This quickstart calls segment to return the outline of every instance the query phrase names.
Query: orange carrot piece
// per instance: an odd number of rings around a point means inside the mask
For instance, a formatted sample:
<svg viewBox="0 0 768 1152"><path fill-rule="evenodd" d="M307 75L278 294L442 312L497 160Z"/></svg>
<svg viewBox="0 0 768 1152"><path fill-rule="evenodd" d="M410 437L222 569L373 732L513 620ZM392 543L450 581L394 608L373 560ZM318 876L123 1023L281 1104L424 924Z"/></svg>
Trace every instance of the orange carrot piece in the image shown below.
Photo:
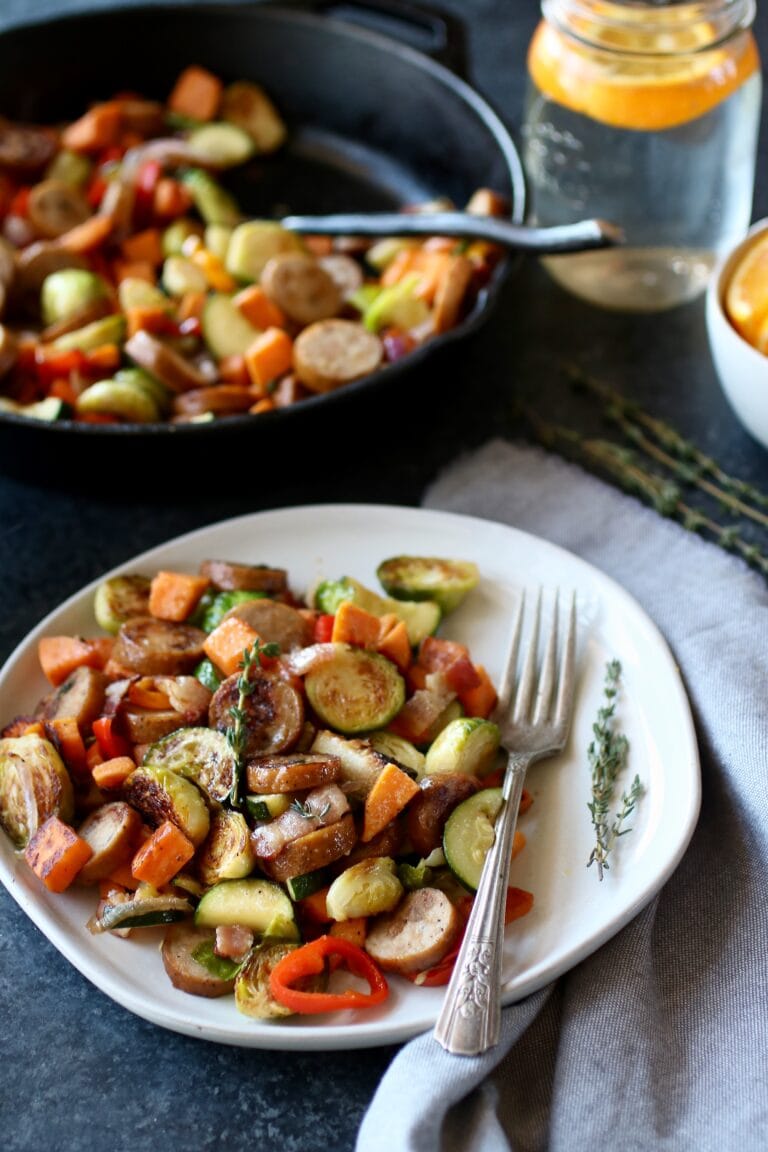
<svg viewBox="0 0 768 1152"><path fill-rule="evenodd" d="M326 898L329 890L329 885L324 887L298 901L298 905L306 914L310 919L316 923L327 923L330 919L327 910Z"/></svg>
<svg viewBox="0 0 768 1152"><path fill-rule="evenodd" d="M98 787L107 790L115 790L120 788L129 775L135 770L136 765L130 756L117 756L94 764L91 768L91 775Z"/></svg>
<svg viewBox="0 0 768 1152"><path fill-rule="evenodd" d="M188 291L181 298L176 313L177 321L182 322L188 319L201 319L207 298L207 294L202 291Z"/></svg>
<svg viewBox="0 0 768 1152"><path fill-rule="evenodd" d="M91 846L77 834L73 828L53 814L33 834L24 851L24 857L31 869L49 891L60 893L67 889L93 853Z"/></svg>
<svg viewBox="0 0 768 1152"><path fill-rule="evenodd" d="M185 186L171 177L162 177L156 184L153 197L153 211L156 216L171 219L185 214L192 205L192 196Z"/></svg>
<svg viewBox="0 0 768 1152"><path fill-rule="evenodd" d="M207 657L227 676L234 674L240 668L244 651L251 648L259 637L257 631L243 620L236 617L231 617L224 620L207 635L203 648Z"/></svg>
<svg viewBox="0 0 768 1152"><path fill-rule="evenodd" d="M525 915L532 909L534 901L533 894L528 891L514 887L509 887L507 891L505 903L505 924L509 924L512 921Z"/></svg>
<svg viewBox="0 0 768 1152"><path fill-rule="evenodd" d="M380 634L376 646L377 651L392 661L401 671L405 671L412 665L412 651L406 625L401 619L393 614L388 614L380 619Z"/></svg>
<svg viewBox="0 0 768 1152"><path fill-rule="evenodd" d="M329 934L333 936L345 939L360 947L364 946L367 933L367 918L363 917L358 917L342 921L334 921L329 930Z"/></svg>
<svg viewBox="0 0 768 1152"><path fill-rule="evenodd" d="M86 747L86 765L92 774L95 767L105 762L104 756L102 754L98 742L95 740Z"/></svg>
<svg viewBox="0 0 768 1152"><path fill-rule="evenodd" d="M66 766L76 778L82 779L88 775L88 767L86 761L86 747L77 720L73 717L61 717L44 722L44 727L47 733L59 751Z"/></svg>
<svg viewBox="0 0 768 1152"><path fill-rule="evenodd" d="M83 666L102 668L104 663L103 652L89 640L72 636L50 636L41 638L38 644L38 656L42 671L51 684L56 687L63 683L76 668Z"/></svg>
<svg viewBox="0 0 768 1152"><path fill-rule="evenodd" d="M524 848L526 844L526 836L518 829L516 829L513 836L513 841L511 853L511 857L514 859Z"/></svg>
<svg viewBox="0 0 768 1152"><path fill-rule="evenodd" d="M387 265L380 277L381 286L388 287L397 283L408 273L413 270L416 256L418 249L407 247L397 253Z"/></svg>
<svg viewBox="0 0 768 1152"><path fill-rule="evenodd" d="M160 570L151 581L148 607L150 614L160 619L175 622L181 622L187 619L194 610L203 594L211 586L208 577L165 570Z"/></svg>
<svg viewBox="0 0 768 1152"><path fill-rule="evenodd" d="M365 801L364 808L363 829L361 837L362 842L368 842L400 813L414 796L420 792L419 785L409 776L394 764L388 763L379 775Z"/></svg>
<svg viewBox="0 0 768 1152"><path fill-rule="evenodd" d="M127 861L115 868L111 874L105 880L100 882L99 889L101 899L108 899L109 893L121 888L133 891L138 887L139 882L133 875L131 871L131 862Z"/></svg>
<svg viewBox="0 0 768 1152"><path fill-rule="evenodd" d="M271 382L281 375L289 371L292 367L293 347L291 338L282 328L270 327L260 334L245 352L246 367L253 384L263 392Z"/></svg>
<svg viewBox="0 0 768 1152"><path fill-rule="evenodd" d="M111 373L119 369L122 360L120 347L116 344L108 343L97 347L87 353L87 366L90 372L94 370L106 373Z"/></svg>
<svg viewBox="0 0 768 1152"><path fill-rule="evenodd" d="M372 614L350 601L343 601L339 606L335 614L331 637L332 642L345 643L371 649L376 648L379 640L380 630L380 622L379 617Z"/></svg>
<svg viewBox="0 0 768 1152"><path fill-rule="evenodd" d="M284 313L269 297L260 285L251 285L238 292L233 298L232 302L246 319L257 329L262 330L272 327L285 328L287 322Z"/></svg>
<svg viewBox="0 0 768 1152"><path fill-rule="evenodd" d="M253 414L257 415L274 410L276 406L274 400L270 397L267 396L260 399L248 409L249 414Z"/></svg>
<svg viewBox="0 0 768 1152"><path fill-rule="evenodd" d="M191 65L180 74L166 103L170 111L196 120L207 121L213 120L218 111L223 90L222 80L209 71L196 65Z"/></svg>
<svg viewBox="0 0 768 1152"><path fill-rule="evenodd" d="M468 716L475 717L488 718L493 710L497 701L497 693L489 675L483 665L474 665L481 681L478 685L459 692L459 700Z"/></svg>
<svg viewBox="0 0 768 1152"><path fill-rule="evenodd" d="M131 870L134 877L139 880L160 887L169 882L194 855L195 847L189 838L171 820L166 820L157 828L136 853L131 864Z"/></svg>
<svg viewBox="0 0 768 1152"><path fill-rule="evenodd" d="M121 251L124 257L128 262L145 261L154 266L160 265L163 260L162 242L160 230L156 228L149 228L139 232L135 233L126 238L121 245Z"/></svg>
<svg viewBox="0 0 768 1152"><path fill-rule="evenodd" d="M63 377L55 379L48 389L48 395L59 399L73 407L76 405L78 397L77 392L69 379Z"/></svg>
<svg viewBox="0 0 768 1152"><path fill-rule="evenodd" d="M218 292L231 293L237 288L237 282L227 270L221 258L206 248L201 247L191 253L189 258L204 274L210 287Z"/></svg>
<svg viewBox="0 0 768 1152"><path fill-rule="evenodd" d="M56 239L56 245L71 253L80 254L88 253L101 246L109 237L114 229L115 219L108 213L97 213L86 220L81 224L75 226Z"/></svg>
<svg viewBox="0 0 768 1152"><path fill-rule="evenodd" d="M62 147L71 151L87 153L97 152L117 143L122 129L122 110L119 102L111 101L93 105L85 114L65 128L61 137Z"/></svg>
<svg viewBox="0 0 768 1152"><path fill-rule="evenodd" d="M137 279L142 279L154 285L156 281L155 267L147 260L137 261L115 260L112 264L113 277L118 284L123 280L130 278Z"/></svg>
<svg viewBox="0 0 768 1152"><path fill-rule="evenodd" d="M137 332L142 330L147 332L161 334L167 331L168 325L169 312L167 308L161 305L131 307L125 310L127 334L129 338Z"/></svg>

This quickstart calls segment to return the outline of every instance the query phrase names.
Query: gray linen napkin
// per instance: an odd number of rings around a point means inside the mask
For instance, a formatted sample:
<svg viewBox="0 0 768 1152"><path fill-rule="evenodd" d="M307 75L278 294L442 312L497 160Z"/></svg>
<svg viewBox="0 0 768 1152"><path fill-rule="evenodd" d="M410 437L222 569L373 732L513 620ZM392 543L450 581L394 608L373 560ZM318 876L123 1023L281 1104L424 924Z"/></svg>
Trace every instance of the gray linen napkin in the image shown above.
<svg viewBox="0 0 768 1152"><path fill-rule="evenodd" d="M737 560L572 465L539 450L495 441L451 466L426 493L425 505L508 523L564 546L622 583L662 630L679 664L694 712L702 764L703 790L701 817L683 862L653 901L611 941L557 982L503 1012L503 1040L495 1051L476 1058L449 1057L427 1033L399 1050L376 1093L358 1134L357 1152L567 1152L607 1149L688 1152L764 1152L768 1147L768 725L768 590L763 579Z"/></svg>

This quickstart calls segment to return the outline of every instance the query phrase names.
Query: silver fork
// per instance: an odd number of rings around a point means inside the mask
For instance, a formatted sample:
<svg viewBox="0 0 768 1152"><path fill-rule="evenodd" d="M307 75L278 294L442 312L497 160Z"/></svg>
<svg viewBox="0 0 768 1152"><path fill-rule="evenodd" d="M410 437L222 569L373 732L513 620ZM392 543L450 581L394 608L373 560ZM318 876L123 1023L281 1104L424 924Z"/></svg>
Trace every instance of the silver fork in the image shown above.
<svg viewBox="0 0 768 1152"><path fill-rule="evenodd" d="M526 772L531 763L562 751L567 739L573 710L576 625L575 595L571 595L561 655L558 662L559 593L555 599L552 623L546 640L540 674L536 680L542 596L539 588L511 714L526 597L521 598L514 624L509 656L499 689L499 699L494 716L501 729L501 745L509 756L502 789L502 803L495 822L495 840L486 858L463 940L433 1035L447 1051L461 1055L477 1055L498 1043L500 1027L504 913L513 838Z"/></svg>

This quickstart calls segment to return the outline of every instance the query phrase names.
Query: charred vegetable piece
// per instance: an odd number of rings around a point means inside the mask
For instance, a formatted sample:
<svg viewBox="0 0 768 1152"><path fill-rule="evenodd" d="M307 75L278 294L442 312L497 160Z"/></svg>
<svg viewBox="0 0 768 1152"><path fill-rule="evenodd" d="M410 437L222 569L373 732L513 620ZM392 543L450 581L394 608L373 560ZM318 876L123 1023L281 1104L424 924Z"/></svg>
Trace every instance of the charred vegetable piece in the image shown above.
<svg viewBox="0 0 768 1152"><path fill-rule="evenodd" d="M236 977L234 990L236 1007L243 1014L260 1019L276 1019L292 1015L292 1011L275 1000L270 991L270 975L275 965L298 946L293 943L268 939L253 948Z"/></svg>
<svg viewBox="0 0 768 1152"><path fill-rule="evenodd" d="M398 600L433 600L438 603L443 613L447 614L456 609L470 591L476 587L479 581L479 570L474 562L431 557L397 556L384 561L377 567L377 577L388 595Z"/></svg>
<svg viewBox="0 0 768 1152"><path fill-rule="evenodd" d="M201 846L197 860L198 870L201 879L206 886L211 886L223 880L244 878L251 873L255 864L255 857L250 844L250 830L242 814L225 808L212 814L208 836Z"/></svg>
<svg viewBox="0 0 768 1152"><path fill-rule="evenodd" d="M326 897L326 904L329 915L333 920L342 921L359 917L375 916L393 910L402 898L404 889L397 875L397 868L393 858L379 856L362 860L345 869L331 884Z"/></svg>
<svg viewBox="0 0 768 1152"><path fill-rule="evenodd" d="M381 730L370 734L368 739L374 749L389 760L394 762L418 779L424 775L425 769L425 755L409 741L402 737L385 730Z"/></svg>
<svg viewBox="0 0 768 1152"><path fill-rule="evenodd" d="M345 793L349 796L361 801L369 793L389 759L387 755L374 748L367 739L349 739L337 733L322 728L316 735L312 744L312 751L337 758L341 766L341 779Z"/></svg>
<svg viewBox="0 0 768 1152"><path fill-rule="evenodd" d="M304 681L307 696L315 712L324 723L345 734L354 734L383 727L398 713L405 700L405 683L397 668L389 660L375 652L344 644L337 644L333 658L308 673Z"/></svg>
<svg viewBox="0 0 768 1152"><path fill-rule="evenodd" d="M135 573L108 578L100 584L96 592L94 602L94 612L97 623L103 630L116 635L122 624L133 618L148 615L149 594L151 583L149 577Z"/></svg>
<svg viewBox="0 0 768 1152"><path fill-rule="evenodd" d="M120 929L139 927L152 927L176 922L188 918L192 912L192 905L184 898L172 896L156 896L158 897L139 898L115 904L106 904L95 917L88 922L88 928L93 934Z"/></svg>
<svg viewBox="0 0 768 1152"><path fill-rule="evenodd" d="M52 743L34 733L18 737L0 740L0 823L16 846L22 849L43 822L55 814L64 822L71 823L74 815L74 795L72 783L63 761Z"/></svg>
<svg viewBox="0 0 768 1152"><path fill-rule="evenodd" d="M206 838L210 825L209 813L200 791L191 781L166 768L142 765L129 775L123 786L123 797L145 817L148 823L155 827L167 819L175 823L195 846L199 846Z"/></svg>
<svg viewBox="0 0 768 1152"><path fill-rule="evenodd" d="M236 768L236 757L224 734L206 727L184 727L153 744L146 751L143 758L143 766L167 769L193 781L212 802L223 802L231 790Z"/></svg>

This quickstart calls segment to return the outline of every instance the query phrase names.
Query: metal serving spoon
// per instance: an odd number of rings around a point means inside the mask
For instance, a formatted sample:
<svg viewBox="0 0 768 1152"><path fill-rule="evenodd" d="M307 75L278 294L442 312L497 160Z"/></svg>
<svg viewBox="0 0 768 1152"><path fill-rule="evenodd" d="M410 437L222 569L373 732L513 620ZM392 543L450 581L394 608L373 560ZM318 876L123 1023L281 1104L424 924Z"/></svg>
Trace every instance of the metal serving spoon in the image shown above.
<svg viewBox="0 0 768 1152"><path fill-rule="evenodd" d="M537 227L517 224L503 218L458 212L393 213L347 213L314 216L294 215L283 218L282 223L286 229L299 233L374 237L397 236L448 236L489 241L512 249L543 254L574 252L615 246L623 242L623 231L614 224L598 219L588 219L564 225Z"/></svg>

